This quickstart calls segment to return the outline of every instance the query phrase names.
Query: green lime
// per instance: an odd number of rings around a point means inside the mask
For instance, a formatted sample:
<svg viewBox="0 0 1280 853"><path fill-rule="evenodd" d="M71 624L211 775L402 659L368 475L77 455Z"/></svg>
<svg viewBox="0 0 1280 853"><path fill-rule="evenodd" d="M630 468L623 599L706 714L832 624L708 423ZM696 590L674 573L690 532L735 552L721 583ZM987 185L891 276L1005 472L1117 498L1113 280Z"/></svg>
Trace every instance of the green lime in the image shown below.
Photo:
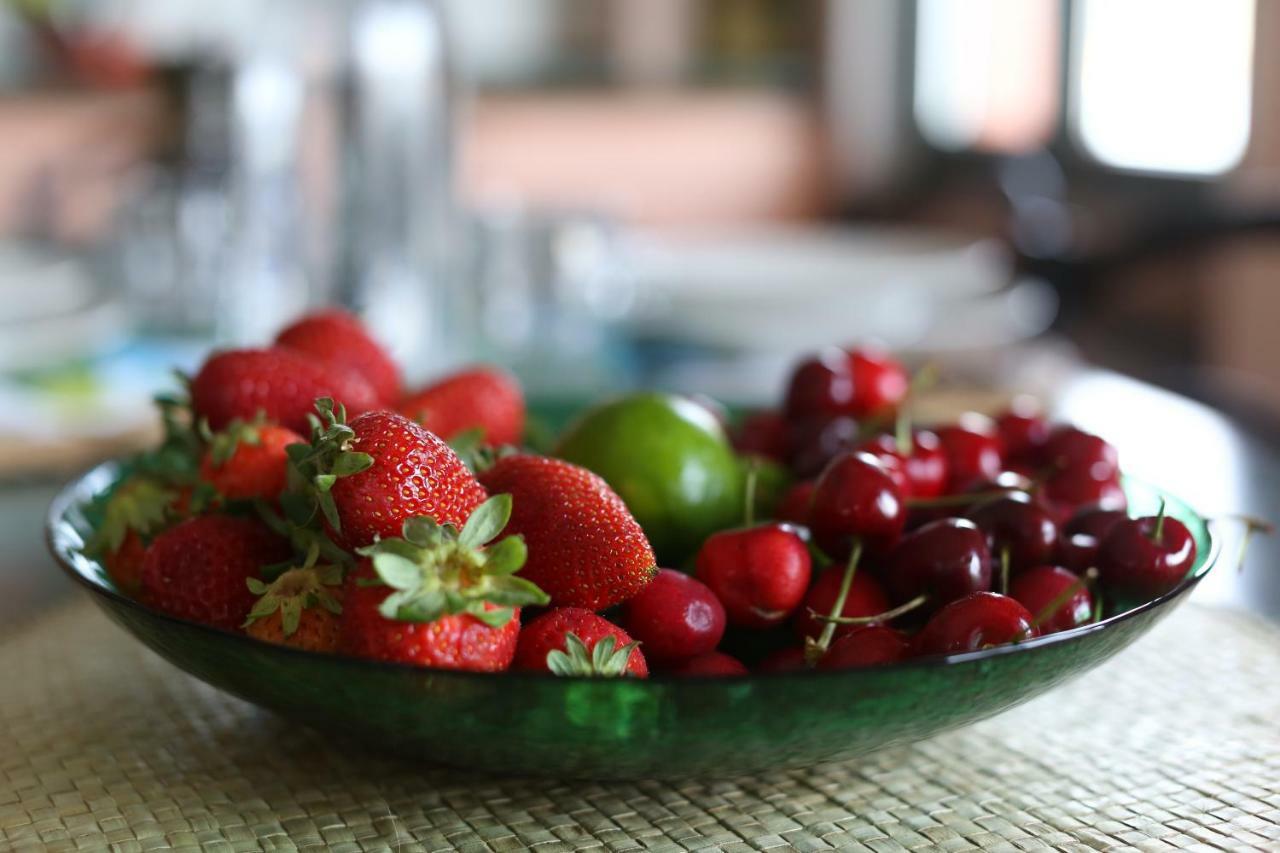
<svg viewBox="0 0 1280 853"><path fill-rule="evenodd" d="M679 566L713 532L740 523L743 515L742 469L718 421L704 407L686 398L654 391L627 396L590 409L573 423L562 437L555 455L596 472L620 495L646 533L662 565Z"/></svg>

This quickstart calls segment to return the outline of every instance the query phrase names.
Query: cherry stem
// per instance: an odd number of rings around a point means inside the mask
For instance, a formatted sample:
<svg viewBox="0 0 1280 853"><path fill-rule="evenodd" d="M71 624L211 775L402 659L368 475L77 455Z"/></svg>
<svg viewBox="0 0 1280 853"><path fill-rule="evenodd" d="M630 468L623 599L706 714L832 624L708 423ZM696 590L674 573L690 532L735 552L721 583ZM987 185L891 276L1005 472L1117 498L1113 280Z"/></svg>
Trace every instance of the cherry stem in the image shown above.
<svg viewBox="0 0 1280 853"><path fill-rule="evenodd" d="M744 526L751 527L754 523L756 494L758 481L758 462L753 459L748 462L747 466L745 487Z"/></svg>
<svg viewBox="0 0 1280 853"><path fill-rule="evenodd" d="M864 625L888 622L913 611L924 605L928 600L928 596L922 594L897 607L872 616L858 617L828 616L817 614L810 610L811 615L819 621L837 625Z"/></svg>
<svg viewBox="0 0 1280 853"><path fill-rule="evenodd" d="M898 453L905 458L910 456L912 451L912 439L911 430L912 422L908 407L905 403L898 408L895 420L895 444Z"/></svg>
<svg viewBox="0 0 1280 853"><path fill-rule="evenodd" d="M1001 548L1000 559L1000 587L1002 595L1008 595L1010 567L1010 550L1008 546Z"/></svg>
<svg viewBox="0 0 1280 853"><path fill-rule="evenodd" d="M1236 568L1238 574L1244 570L1248 550L1253 535L1260 533L1264 535L1272 535L1275 531L1275 526L1263 519L1244 514L1227 514L1214 517L1211 521L1235 521L1243 525L1244 529L1239 548L1239 554Z"/></svg>
<svg viewBox="0 0 1280 853"><path fill-rule="evenodd" d="M1162 543L1164 524L1166 516L1167 503L1165 499L1161 496L1159 510L1156 519L1156 524L1151 536L1151 541L1158 545Z"/></svg>
<svg viewBox="0 0 1280 853"><path fill-rule="evenodd" d="M1015 487L928 498L907 498L905 502L909 508L926 508L956 506L965 506L990 499L1003 496L1023 490Z"/></svg>
<svg viewBox="0 0 1280 853"><path fill-rule="evenodd" d="M1083 575L1061 592L1038 612L1032 620L1032 625L1038 629L1042 623L1049 619L1079 591L1092 585L1098 577L1098 572L1096 568L1090 567Z"/></svg>
<svg viewBox="0 0 1280 853"><path fill-rule="evenodd" d="M829 616L835 618L842 614L862 553L862 543L860 539L855 539L851 553L844 569L841 585ZM835 634L836 626L835 622L827 622L817 640L811 644L806 644L806 658L812 666L825 654Z"/></svg>
<svg viewBox="0 0 1280 853"><path fill-rule="evenodd" d="M1095 623L1103 621L1103 594L1101 588L1098 588L1093 591L1094 599L1094 604L1091 616L1091 621Z"/></svg>

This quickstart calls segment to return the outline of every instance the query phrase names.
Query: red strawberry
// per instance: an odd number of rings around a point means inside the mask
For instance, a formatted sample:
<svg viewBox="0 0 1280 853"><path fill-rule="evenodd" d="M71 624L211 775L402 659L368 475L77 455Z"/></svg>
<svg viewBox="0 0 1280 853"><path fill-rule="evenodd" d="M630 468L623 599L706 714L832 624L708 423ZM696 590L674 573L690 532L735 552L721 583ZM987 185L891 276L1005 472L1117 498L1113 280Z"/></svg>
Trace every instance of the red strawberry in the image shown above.
<svg viewBox="0 0 1280 853"><path fill-rule="evenodd" d="M482 442L489 445L519 444L524 431L525 407L522 391L516 379L504 371L490 367L477 367L451 375L410 396L399 405L398 410L447 441L471 429L483 430Z"/></svg>
<svg viewBox="0 0 1280 853"><path fill-rule="evenodd" d="M148 476L134 476L119 485L102 504L103 517L85 546L85 554L101 562L119 589L129 595L136 595L141 587L143 563L147 542L179 518L177 507L181 492Z"/></svg>
<svg viewBox="0 0 1280 853"><path fill-rule="evenodd" d="M348 577L341 627L341 649L357 656L440 668L491 671L507 669L516 651L520 606L547 603L547 596L527 580L516 576L527 554L520 536L510 536L486 546L501 530L510 514L511 498L503 494L480 505L461 532L424 518L411 518L403 524L404 538L387 538L359 552L367 558Z"/></svg>
<svg viewBox="0 0 1280 853"><path fill-rule="evenodd" d="M378 406L376 391L362 377L344 368L319 362L297 351L281 348L224 351L213 355L204 364L191 383L192 404L196 416L205 418L213 429L220 430L236 418L249 422L261 414L268 420L304 434L311 428L307 418L317 398L331 397L344 404L349 412L358 414Z"/></svg>
<svg viewBox="0 0 1280 853"><path fill-rule="evenodd" d="M292 430L277 425L234 420L222 431L211 436L200 466L200 477L213 486L222 497L229 500L276 499L285 488L288 458L284 448L292 444L305 444L306 440Z"/></svg>
<svg viewBox="0 0 1280 853"><path fill-rule="evenodd" d="M246 633L260 640L312 651L331 652L337 649L339 637L339 616L342 611L340 600L342 577L340 568L336 566L289 569L269 585L255 578L249 578L248 587L259 598L250 611L244 625Z"/></svg>
<svg viewBox="0 0 1280 853"><path fill-rule="evenodd" d="M558 607L578 607L598 611L623 602L641 590L657 574L655 556L641 528L618 495L597 474L567 462L542 456L517 454L499 458L490 469L481 473L480 482L492 493L511 493L515 503L509 531L524 535L530 552L522 575L540 586Z"/></svg>
<svg viewBox="0 0 1280 853"><path fill-rule="evenodd" d="M439 437L399 414L383 411L365 413L346 425L342 411L332 412L331 401L321 400L316 407L328 426L315 430L310 447L298 447L289 452L298 472L314 484L314 496L338 542L354 549L384 538L399 536L406 519L421 516L460 528L486 497L485 491L451 448Z"/></svg>
<svg viewBox="0 0 1280 853"><path fill-rule="evenodd" d="M644 656L629 635L618 626L586 609L574 607L565 607L550 610L528 623L520 632L513 669L531 671L549 671L557 675L614 676L628 675L640 678L648 677L648 668Z"/></svg>
<svg viewBox="0 0 1280 853"><path fill-rule="evenodd" d="M279 333L275 344L303 353L314 360L347 368L364 378L374 390L380 402L384 404L394 403L400 396L400 372L395 362L379 343L375 341L358 319L350 314L336 309L328 309L305 316Z"/></svg>
<svg viewBox="0 0 1280 853"><path fill-rule="evenodd" d="M257 576L261 567L284 560L291 552L288 543L255 519L222 515L207 515L190 519L159 535L146 552L142 579L142 600L155 608L171 615L229 630L238 628L254 604L255 598L246 581Z"/></svg>

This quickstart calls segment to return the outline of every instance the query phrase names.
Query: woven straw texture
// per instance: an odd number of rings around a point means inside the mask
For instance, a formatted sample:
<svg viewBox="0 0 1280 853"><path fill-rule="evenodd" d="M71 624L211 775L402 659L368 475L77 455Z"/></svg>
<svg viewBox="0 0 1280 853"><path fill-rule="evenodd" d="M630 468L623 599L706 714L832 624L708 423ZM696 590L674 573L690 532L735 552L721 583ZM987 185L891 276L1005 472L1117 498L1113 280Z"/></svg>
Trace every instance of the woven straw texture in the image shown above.
<svg viewBox="0 0 1280 853"><path fill-rule="evenodd" d="M0 640L0 850L458 850L943 850L1280 849L1280 630L1238 614L1187 606L1112 662L1030 704L962 731L851 763L725 782L593 784L498 778L408 764L323 737L207 687L170 667L109 623L87 602L76 602L11 631Z"/></svg>

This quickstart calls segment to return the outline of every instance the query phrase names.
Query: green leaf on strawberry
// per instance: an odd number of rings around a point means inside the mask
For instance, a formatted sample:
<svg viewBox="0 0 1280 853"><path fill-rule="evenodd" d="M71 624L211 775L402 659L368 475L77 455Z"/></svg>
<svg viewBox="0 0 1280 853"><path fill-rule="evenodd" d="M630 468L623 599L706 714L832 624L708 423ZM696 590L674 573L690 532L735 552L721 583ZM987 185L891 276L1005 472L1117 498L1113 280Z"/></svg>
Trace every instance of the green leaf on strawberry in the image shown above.
<svg viewBox="0 0 1280 853"><path fill-rule="evenodd" d="M439 525L431 518L415 517L404 521L401 538L385 538L356 552L369 558L379 581L394 590L383 600L379 611L385 618L411 622L432 622L446 615L468 614L491 626L502 627L513 617L515 607L547 604L550 598L533 583L516 575L528 554L522 539L516 535L493 542L505 526L511 510L510 495L498 495L476 508L461 533L451 525Z"/></svg>
<svg viewBox="0 0 1280 853"><path fill-rule="evenodd" d="M577 635L569 631L565 636L565 649L548 652L546 660L548 669L555 675L564 676L618 677L627 675L632 651L639 646L638 642L627 643L620 648L616 647L616 637L606 635L596 643L593 649L589 649Z"/></svg>
<svg viewBox="0 0 1280 853"><path fill-rule="evenodd" d="M285 500L293 503L293 508L286 510L295 523L307 525L318 511L333 530L341 531L341 521L330 492L336 480L368 469L374 463L371 455L352 450L355 433L347 424L345 407L326 397L317 399L315 405L317 414L308 415L312 428L310 445L296 444L285 448L290 463Z"/></svg>
<svg viewBox="0 0 1280 853"><path fill-rule="evenodd" d="M150 477L136 476L121 483L103 503L101 519L85 546L85 554L96 558L118 551L130 531L147 538L163 528L170 520L172 507L178 496L175 490Z"/></svg>
<svg viewBox="0 0 1280 853"><path fill-rule="evenodd" d="M294 568L285 572L269 584L255 578L247 578L248 588L259 598L250 611L242 627L246 627L255 621L280 612L283 635L289 637L297 631L303 610L318 607L322 608L336 615L342 612L341 604L330 589L342 584L342 571L340 567L326 565L307 568Z"/></svg>

